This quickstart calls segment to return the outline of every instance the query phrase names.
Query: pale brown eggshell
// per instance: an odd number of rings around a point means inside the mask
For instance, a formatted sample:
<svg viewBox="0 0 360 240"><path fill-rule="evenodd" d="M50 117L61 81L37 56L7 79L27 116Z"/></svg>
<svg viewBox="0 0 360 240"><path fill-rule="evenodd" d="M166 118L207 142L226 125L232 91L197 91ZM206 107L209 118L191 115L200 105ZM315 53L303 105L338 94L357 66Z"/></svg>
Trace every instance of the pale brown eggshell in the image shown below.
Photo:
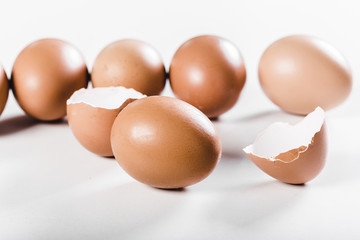
<svg viewBox="0 0 360 240"><path fill-rule="evenodd" d="M68 102L67 107L67 113L69 125L74 135L79 142L83 146L88 150L98 155L107 157L114 156L111 148L110 137L111 129L114 121L119 112L131 102L136 100L139 97L134 95L132 99L130 96L124 96L124 98L119 100L119 107L112 108L98 107L88 103L86 101L73 103ZM90 88L85 91L92 91ZM78 91L84 91L84 89L82 89ZM110 90L108 94L112 94ZM98 99L98 101L102 101L102 99Z"/></svg>
<svg viewBox="0 0 360 240"><path fill-rule="evenodd" d="M166 78L166 73L164 65L158 52L153 47L146 43L135 39L124 39L112 43L105 47L99 54L94 62L91 74L91 80L94 87L123 86L127 88L132 88L146 95L157 95L161 93L165 86Z"/></svg>
<svg viewBox="0 0 360 240"><path fill-rule="evenodd" d="M324 122L320 129L313 137L310 144L301 146L279 154L273 159L262 157L255 154L244 149L248 157L263 171L274 178L285 183L294 184L303 184L315 178L321 171L324 167L327 155L327 138L325 122Z"/></svg>
<svg viewBox="0 0 360 240"><path fill-rule="evenodd" d="M1 115L4 109L7 102L9 90L9 85L7 76L3 67L0 64L0 115Z"/></svg>
<svg viewBox="0 0 360 240"><path fill-rule="evenodd" d="M293 184L303 184L315 178L321 171L325 165L327 152L327 142L325 126L323 126L320 132L316 133L311 144L307 147L302 147L277 156L275 161L259 157L250 153L246 155L261 169L269 175L283 182Z"/></svg>
<svg viewBox="0 0 360 240"><path fill-rule="evenodd" d="M203 35L191 39L187 41L179 47L172 59L169 72L169 78L171 86L175 96L191 104L199 109L210 118L216 118L233 107L237 101L244 86L246 79L246 71L244 62L241 53L233 43L221 37L209 35Z"/></svg>
<svg viewBox="0 0 360 240"><path fill-rule="evenodd" d="M50 121L60 119L66 115L66 102L73 92L88 85L88 74L85 62L79 51L71 44L58 39L42 39L32 43L23 49L17 57L12 70L12 77L14 94L21 108L29 115L37 119L45 121Z"/></svg>
<svg viewBox="0 0 360 240"><path fill-rule="evenodd" d="M69 124L74 135L77 139L85 148L94 153L98 155L105 156L113 156L112 149L111 151L110 134L112 125L115 119L118 114L130 101L129 101L116 109L112 109L96 108L84 103L71 104L67 106L67 109Z"/></svg>
<svg viewBox="0 0 360 240"><path fill-rule="evenodd" d="M196 108L179 99L162 96L153 96L137 100L130 104L119 113L114 123L111 134L111 141L112 147L115 157L122 168L130 175L137 180L148 185L159 188L171 189L182 188L196 183L207 177L214 169L219 159L221 152L221 143L215 127L207 117Z"/></svg>
<svg viewBox="0 0 360 240"><path fill-rule="evenodd" d="M352 86L352 75L349 65L339 51L325 41L311 36L293 35L281 39L276 41L267 48L260 59L258 70L259 78L262 88L271 101L284 110L291 113L305 115L311 112L315 107L319 106L326 110L332 109L342 103L349 96Z"/></svg>

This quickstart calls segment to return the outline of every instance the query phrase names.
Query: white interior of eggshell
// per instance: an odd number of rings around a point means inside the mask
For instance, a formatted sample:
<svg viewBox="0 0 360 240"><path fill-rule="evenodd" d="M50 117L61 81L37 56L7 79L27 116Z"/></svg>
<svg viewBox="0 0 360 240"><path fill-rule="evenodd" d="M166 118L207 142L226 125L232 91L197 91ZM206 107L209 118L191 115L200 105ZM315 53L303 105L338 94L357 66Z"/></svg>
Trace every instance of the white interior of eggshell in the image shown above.
<svg viewBox="0 0 360 240"><path fill-rule="evenodd" d="M74 92L72 96L67 100L67 105L71 104L84 103L94 107L102 108L107 109L115 109L120 107L126 100L131 99L139 99L147 96L131 88L127 88L119 86L120 87L100 87L88 89L83 88Z"/></svg>
<svg viewBox="0 0 360 240"><path fill-rule="evenodd" d="M250 153L259 157L266 158L272 160L278 155L303 146L307 146L311 143L312 139L317 132L319 132L325 120L325 114L323 110L318 106L313 112L309 114L301 121L295 125L291 125L287 123L281 122L277 122L271 125L264 131L259 135L253 144L246 147L243 150L248 154Z"/></svg>

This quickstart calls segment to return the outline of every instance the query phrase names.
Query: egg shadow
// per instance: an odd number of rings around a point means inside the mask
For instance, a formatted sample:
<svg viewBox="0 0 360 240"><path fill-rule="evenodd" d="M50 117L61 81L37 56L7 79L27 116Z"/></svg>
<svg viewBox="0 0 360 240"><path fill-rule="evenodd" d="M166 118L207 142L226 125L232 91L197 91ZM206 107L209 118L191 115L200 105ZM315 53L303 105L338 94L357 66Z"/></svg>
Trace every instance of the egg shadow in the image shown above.
<svg viewBox="0 0 360 240"><path fill-rule="evenodd" d="M45 125L68 125L68 121L67 118L62 118L54 120L49 121L45 121L39 120L28 115L19 115L21 116L16 116L4 119L5 120L0 120L0 136L3 136L13 134L33 127L40 124Z"/></svg>
<svg viewBox="0 0 360 240"><path fill-rule="evenodd" d="M187 191L186 187L174 188L161 188L153 187L153 188L158 190L161 191L175 192L175 193L177 192L182 193L180 192L185 192Z"/></svg>
<svg viewBox="0 0 360 240"><path fill-rule="evenodd" d="M40 123L39 121L26 115L20 115L22 116L17 116L8 118L0 121L0 136L3 136L13 134L30 128Z"/></svg>
<svg viewBox="0 0 360 240"><path fill-rule="evenodd" d="M223 154L232 158L236 157L242 158L244 155L242 149L248 145L253 143L257 136L263 131L270 125L275 122L281 121L282 122L289 122L291 125L301 120L304 116L295 115L279 110L270 111L262 112L251 115L238 118L228 119L224 118L220 118L213 122L220 136L221 142L222 142Z"/></svg>
<svg viewBox="0 0 360 240"><path fill-rule="evenodd" d="M65 118L62 118L54 120L45 121L39 120L35 120L38 121L40 123L44 124L55 125L68 125L68 121L67 118L63 117Z"/></svg>

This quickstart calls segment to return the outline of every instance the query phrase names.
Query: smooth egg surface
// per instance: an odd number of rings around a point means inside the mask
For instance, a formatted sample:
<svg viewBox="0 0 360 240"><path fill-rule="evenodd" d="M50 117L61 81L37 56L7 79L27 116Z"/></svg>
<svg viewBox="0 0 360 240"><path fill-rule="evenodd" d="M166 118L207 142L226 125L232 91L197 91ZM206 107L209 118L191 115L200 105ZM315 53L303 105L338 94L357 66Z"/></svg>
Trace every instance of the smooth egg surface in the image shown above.
<svg viewBox="0 0 360 240"><path fill-rule="evenodd" d="M95 61L92 69L91 80L94 87L122 86L128 88L132 88L146 95L157 95L161 93L165 86L166 78L166 73L164 65L158 52L153 47L146 43L138 40L130 39L124 39L112 43L107 46L100 52Z"/></svg>
<svg viewBox="0 0 360 240"><path fill-rule="evenodd" d="M349 96L352 86L352 76L350 68L344 57L340 54L338 50L323 40L309 36L296 35L283 38L273 43L266 49L261 58L259 64L258 71L260 83L265 93L271 101L284 110L291 113L305 115L311 112L318 106L326 110L332 109L342 103Z"/></svg>
<svg viewBox="0 0 360 240"><path fill-rule="evenodd" d="M221 145L219 137L215 128L211 121L201 112L191 105L181 100L174 98L162 96L154 96L143 98L131 103L120 112L113 125L111 135L111 144L114 155L121 167L130 175L134 178L143 183L154 187L170 189L182 188L196 183L207 177L214 169L219 159L221 152Z"/></svg>
<svg viewBox="0 0 360 240"><path fill-rule="evenodd" d="M246 79L246 71L244 62L241 53L233 43L221 37L209 35L202 35L189 40L179 47L172 59L169 72L169 77L172 90L177 97L191 104L199 109L210 118L214 118L218 117L233 107L237 101L244 86Z"/></svg>
<svg viewBox="0 0 360 240"><path fill-rule="evenodd" d="M12 70L12 77L14 94L21 108L29 115L37 119L45 121L50 121L60 119L66 115L66 102L73 92L88 85L88 74L86 65L84 59L78 50L71 44L58 39L42 39L32 43L23 49L17 57Z"/></svg>

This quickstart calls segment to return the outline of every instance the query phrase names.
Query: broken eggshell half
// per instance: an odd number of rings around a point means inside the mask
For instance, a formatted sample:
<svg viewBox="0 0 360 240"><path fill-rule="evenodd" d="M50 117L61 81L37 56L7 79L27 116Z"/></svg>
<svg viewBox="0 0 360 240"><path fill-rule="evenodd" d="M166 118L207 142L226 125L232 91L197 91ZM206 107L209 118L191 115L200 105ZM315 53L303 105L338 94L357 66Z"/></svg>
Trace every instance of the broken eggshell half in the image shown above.
<svg viewBox="0 0 360 240"><path fill-rule="evenodd" d="M253 144L248 146L243 149L249 158L263 171L278 180L286 183L295 184L303 184L313 179L320 173L324 166L327 154L327 141L325 123L325 113L319 106L313 112L309 114L300 122L295 125L291 125L287 123L278 122L271 125L261 134L258 137Z"/></svg>
<svg viewBox="0 0 360 240"><path fill-rule="evenodd" d="M97 87L99 88L87 89L81 89L75 92L67 101L67 112L69 125L73 133L79 142L88 150L98 155L105 156L113 156L110 140L111 129L114 121L119 112L131 102L147 96L135 90L123 87Z"/></svg>

